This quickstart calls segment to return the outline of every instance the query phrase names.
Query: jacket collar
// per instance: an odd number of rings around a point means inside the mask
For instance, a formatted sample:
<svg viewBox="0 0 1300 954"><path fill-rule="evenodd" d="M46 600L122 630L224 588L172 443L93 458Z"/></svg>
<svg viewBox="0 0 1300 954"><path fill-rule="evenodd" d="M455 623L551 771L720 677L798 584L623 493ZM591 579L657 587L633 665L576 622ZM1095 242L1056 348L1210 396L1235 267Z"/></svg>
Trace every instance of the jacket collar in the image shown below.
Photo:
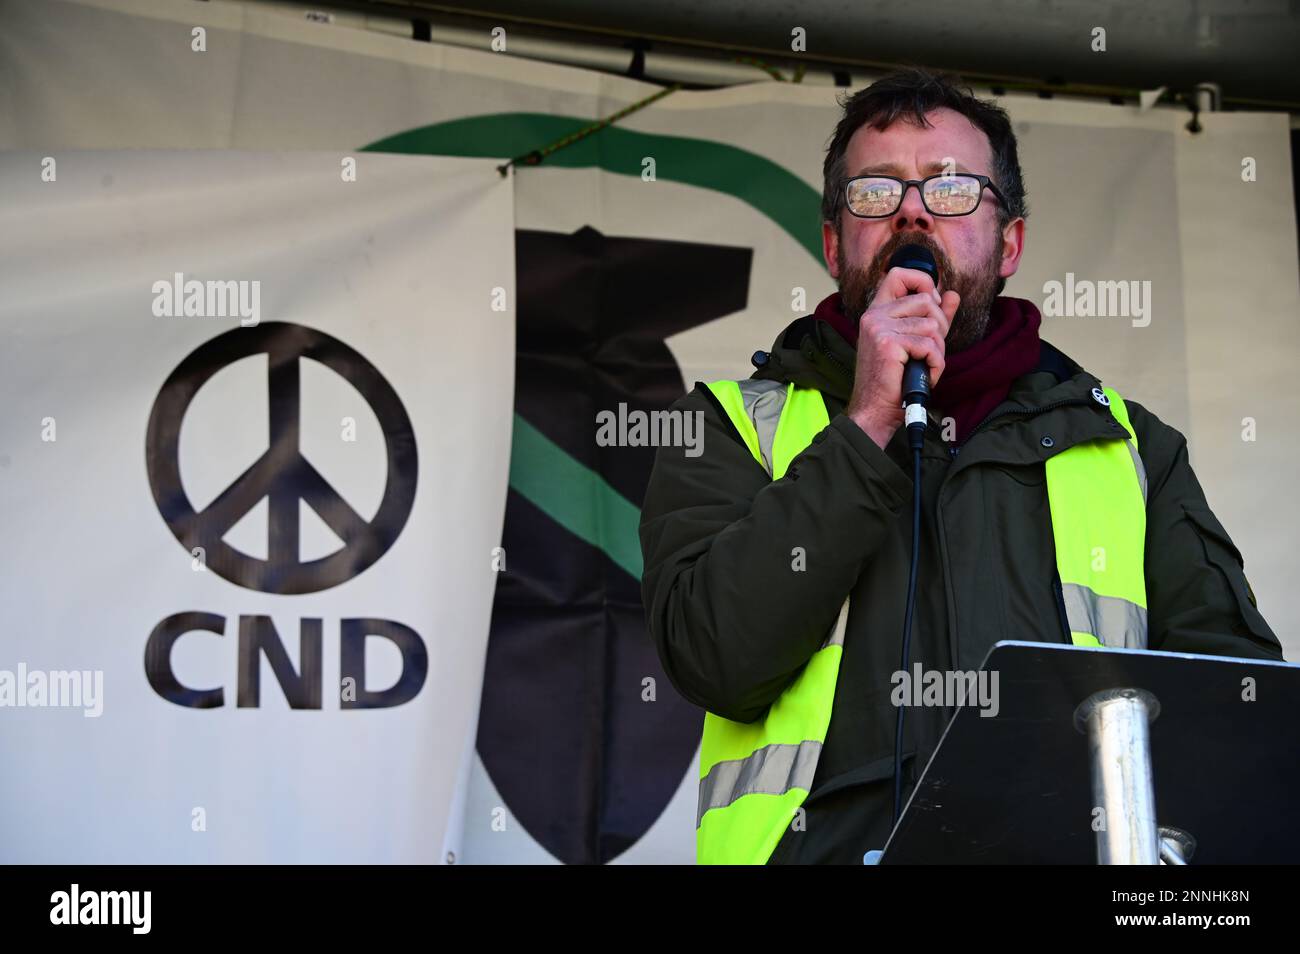
<svg viewBox="0 0 1300 954"><path fill-rule="evenodd" d="M815 388L837 399L841 404L846 403L852 390L856 351L829 323L817 320L812 314L794 320L778 336L771 350L754 352L753 363L757 369L751 377L793 383L798 386Z"/></svg>
<svg viewBox="0 0 1300 954"><path fill-rule="evenodd" d="M1092 395L1095 388L1100 392L1101 381L1051 344L1041 340L1037 366L1014 382L1006 400L996 407L960 448L958 461L1000 460L1009 463L1030 463L1047 458L1081 442L1102 438L1111 439L1125 432L1106 407ZM752 378L783 381L818 389L844 406L852 391L856 351L829 323L809 315L794 320L778 335L770 352L756 351L753 362L757 368ZM949 457L948 447L935 435L937 452ZM1030 423L1031 440L1027 440L1024 429L1010 425ZM905 439L901 427L890 446Z"/></svg>
<svg viewBox="0 0 1300 954"><path fill-rule="evenodd" d="M846 403L852 390L857 351L829 323L808 315L795 320L778 335L770 351L755 351L753 362L757 368L752 378L794 382L797 386L816 388L834 397L841 403ZM1030 373L1016 380L1008 396L1009 401L1015 399L1018 393L1027 398L1026 388L1033 392L1065 383L1082 374L1095 387L1098 381L1073 360L1046 341L1041 341L1038 363ZM1047 378L1035 377L1046 373Z"/></svg>

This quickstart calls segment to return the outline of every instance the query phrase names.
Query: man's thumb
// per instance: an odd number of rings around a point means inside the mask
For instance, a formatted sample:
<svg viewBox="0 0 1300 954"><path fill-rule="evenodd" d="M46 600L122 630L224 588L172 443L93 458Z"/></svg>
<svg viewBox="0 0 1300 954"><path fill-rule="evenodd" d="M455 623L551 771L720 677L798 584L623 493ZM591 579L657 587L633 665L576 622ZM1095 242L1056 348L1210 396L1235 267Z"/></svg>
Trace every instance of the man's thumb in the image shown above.
<svg viewBox="0 0 1300 954"><path fill-rule="evenodd" d="M954 290L949 289L943 293L941 303L941 308L950 321L953 319L960 303L960 295Z"/></svg>

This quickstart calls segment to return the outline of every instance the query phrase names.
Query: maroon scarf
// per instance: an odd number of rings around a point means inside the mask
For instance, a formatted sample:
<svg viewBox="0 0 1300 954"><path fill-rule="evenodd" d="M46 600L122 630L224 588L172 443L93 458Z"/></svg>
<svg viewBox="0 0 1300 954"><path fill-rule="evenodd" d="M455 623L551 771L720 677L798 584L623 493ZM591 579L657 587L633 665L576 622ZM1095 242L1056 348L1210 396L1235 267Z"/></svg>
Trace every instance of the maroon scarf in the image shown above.
<svg viewBox="0 0 1300 954"><path fill-rule="evenodd" d="M947 356L945 370L934 390L932 400L936 417L951 416L955 422L955 443L961 443L1007 395L1013 382L1036 367L1039 355L1041 314L1032 302L1017 298L999 297L994 300L989 327L984 340L962 352ZM829 322L843 338L856 348L858 327L856 322L844 314L840 295L837 291L817 305L814 317Z"/></svg>

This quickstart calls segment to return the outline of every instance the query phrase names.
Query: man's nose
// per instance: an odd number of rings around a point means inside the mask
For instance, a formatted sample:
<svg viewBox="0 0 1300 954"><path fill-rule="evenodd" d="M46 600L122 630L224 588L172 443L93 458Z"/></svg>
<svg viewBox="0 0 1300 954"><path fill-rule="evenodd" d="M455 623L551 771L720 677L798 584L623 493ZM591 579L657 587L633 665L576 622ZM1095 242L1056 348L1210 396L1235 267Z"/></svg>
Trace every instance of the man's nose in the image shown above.
<svg viewBox="0 0 1300 954"><path fill-rule="evenodd" d="M921 198L919 186L908 186L905 191L902 202L892 219L892 229L895 233L911 229L928 233L933 231L934 224L933 217L926 209Z"/></svg>

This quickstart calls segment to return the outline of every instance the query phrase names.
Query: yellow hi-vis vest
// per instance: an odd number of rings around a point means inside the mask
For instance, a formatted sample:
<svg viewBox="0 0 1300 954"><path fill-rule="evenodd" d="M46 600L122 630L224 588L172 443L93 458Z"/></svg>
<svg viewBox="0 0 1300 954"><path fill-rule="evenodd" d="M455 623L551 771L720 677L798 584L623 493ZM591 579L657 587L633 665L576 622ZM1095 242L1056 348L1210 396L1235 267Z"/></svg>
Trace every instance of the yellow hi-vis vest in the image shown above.
<svg viewBox="0 0 1300 954"><path fill-rule="evenodd" d="M743 724L706 712L700 758L700 786L697 813L697 863L762 864L768 860L810 790L830 721L849 610L847 598L826 641L760 720ZM1147 480L1125 405L1115 390L1094 388L1093 398L1107 406L1129 434L1128 439L1098 440L1076 445L1047 459L1045 467L1057 565L1061 581L1067 621L1074 645L1147 648L1147 619L1144 568ZM708 385L753 455L774 480L782 478L791 462L830 421L820 391L770 380L712 381Z"/></svg>

